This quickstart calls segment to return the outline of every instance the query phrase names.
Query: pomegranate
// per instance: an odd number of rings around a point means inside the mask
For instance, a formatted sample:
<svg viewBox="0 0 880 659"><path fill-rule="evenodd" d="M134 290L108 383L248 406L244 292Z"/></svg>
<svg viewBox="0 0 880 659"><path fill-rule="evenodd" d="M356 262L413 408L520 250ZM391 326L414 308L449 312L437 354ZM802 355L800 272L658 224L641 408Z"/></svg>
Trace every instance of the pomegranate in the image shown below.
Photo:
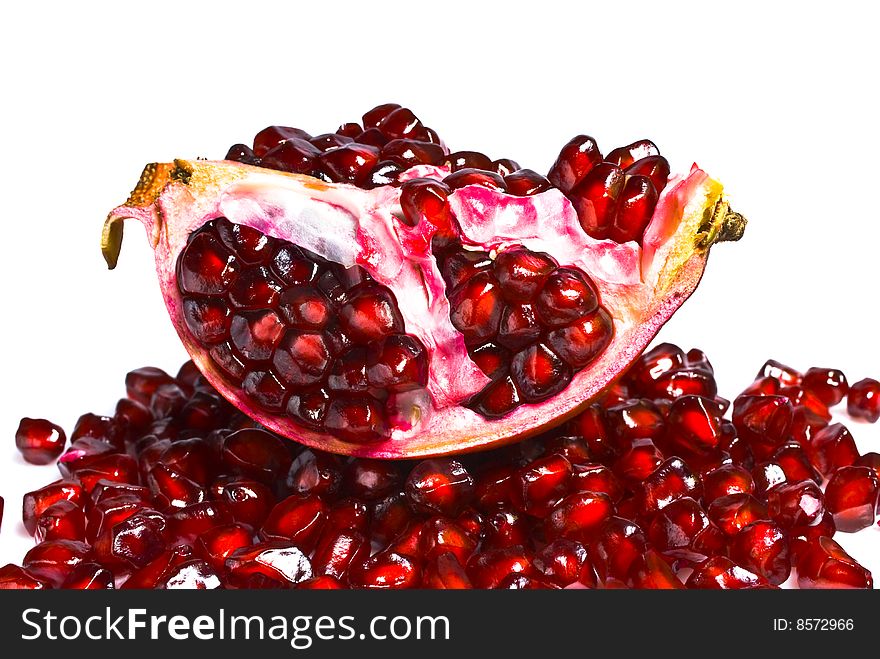
<svg viewBox="0 0 880 659"><path fill-rule="evenodd" d="M621 374L698 284L711 244L740 238L746 222L722 198L720 185L697 167L675 176L653 143L645 140L602 154L592 137L578 136L565 146L546 178L507 159L493 160L473 150L450 153L438 136L407 109L388 103L365 113L362 125L344 124L337 133L312 136L297 128L273 126L258 133L251 146L234 145L224 161L183 160L147 166L128 201L108 214L101 242L109 267L117 264L124 218L141 220L154 249L159 280L172 321L197 367L222 396L266 428L324 452L379 458L422 457L465 451L513 442L576 416ZM133 399L160 417L184 400L179 389L148 369L132 378Z"/></svg>
<svg viewBox="0 0 880 659"><path fill-rule="evenodd" d="M791 405L793 419L801 418L804 405L796 370L771 362L739 398L770 398L769 406L750 401L730 406L717 396L713 372L705 354L664 343L643 354L605 395L567 423L517 444L473 454L408 461L390 461L335 455L286 440L223 403L214 387L188 363L174 377L156 369L138 369L127 377L127 399L150 411L151 423L126 426L133 406L118 404L115 416L82 415L71 447L57 461L64 478L23 496L23 526L37 540L20 565L0 566L0 588L450 588L776 588L794 574L800 587L872 587L872 575L836 543L837 538L875 524L880 460L876 453L857 454L851 433L842 426L816 422L815 435L791 427L785 441L769 453L779 436L774 417ZM217 414L192 414L193 409L214 398ZM744 443L735 424L724 419L738 408ZM825 491L820 469L831 468Z"/></svg>

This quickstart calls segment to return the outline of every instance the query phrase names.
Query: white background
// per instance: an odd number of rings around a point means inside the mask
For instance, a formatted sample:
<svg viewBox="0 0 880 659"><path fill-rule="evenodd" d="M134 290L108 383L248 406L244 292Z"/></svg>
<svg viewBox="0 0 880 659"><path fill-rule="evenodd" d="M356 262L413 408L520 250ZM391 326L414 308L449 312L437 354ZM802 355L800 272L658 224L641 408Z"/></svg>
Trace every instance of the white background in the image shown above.
<svg viewBox="0 0 880 659"><path fill-rule="evenodd" d="M0 541L0 564L19 560L31 542L19 525L20 494L54 479L54 469L25 466L14 449L13 435L21 416L49 417L70 430L79 413L112 411L128 370L149 363L174 371L186 357L165 314L152 269L151 255L140 226L130 225L118 269L108 273L99 250L100 227L107 211L125 199L146 162L182 157L222 157L228 147L270 124L297 125L315 134L330 131L380 102L407 104L454 149L476 149L545 172L562 146L575 133L592 133L605 150L649 135L679 171L695 161L724 183L735 207L751 220L742 242L716 246L700 290L665 327L660 338L706 350L716 367L722 394L733 398L769 356L803 369L815 365L843 368L852 381L880 374L878 322L880 219L880 132L877 127L878 8L867 3L646 3L480 2L272 3L250 0L236 4L153 1L146 3L15 3L5 8L0 33L0 184L2 188L0 466L0 494L7 500ZM841 538L842 543L880 577L880 528ZM863 450L880 450L880 427L847 422Z"/></svg>

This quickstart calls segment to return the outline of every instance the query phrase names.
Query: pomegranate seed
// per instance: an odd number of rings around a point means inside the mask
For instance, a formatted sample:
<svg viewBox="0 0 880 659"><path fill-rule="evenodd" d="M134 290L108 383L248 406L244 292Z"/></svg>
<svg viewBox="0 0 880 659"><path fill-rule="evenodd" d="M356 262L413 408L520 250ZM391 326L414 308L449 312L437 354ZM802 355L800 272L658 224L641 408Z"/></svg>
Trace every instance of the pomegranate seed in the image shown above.
<svg viewBox="0 0 880 659"><path fill-rule="evenodd" d="M604 161L615 164L623 168L627 168L635 162L651 156L655 156L659 155L659 151L655 144L649 140L643 139L626 146L615 148L606 155Z"/></svg>
<svg viewBox="0 0 880 659"><path fill-rule="evenodd" d="M828 482L825 492L825 504L828 511L833 515L836 529L845 532L854 532L873 525L880 492L880 480L872 468L860 466L844 466L835 471Z"/></svg>
<svg viewBox="0 0 880 659"><path fill-rule="evenodd" d="M578 540L584 540L607 519L614 514L614 505L609 497L603 493L589 492L577 492L567 496L552 508L546 520L546 531L549 539L563 537Z"/></svg>
<svg viewBox="0 0 880 659"><path fill-rule="evenodd" d="M632 442L630 448L621 455L613 464L612 468L617 476L631 484L635 484L645 480L663 461L663 456L650 439L637 439Z"/></svg>
<svg viewBox="0 0 880 659"><path fill-rule="evenodd" d="M506 188L509 194L520 196L530 196L550 189L554 186L547 178L529 169L520 169L503 175Z"/></svg>
<svg viewBox="0 0 880 659"><path fill-rule="evenodd" d="M733 422L739 434L751 448L757 458L762 459L769 457L775 449L787 439L793 416L793 407L790 401L783 396L739 396L734 403Z"/></svg>
<svg viewBox="0 0 880 659"><path fill-rule="evenodd" d="M193 558L193 550L190 546L181 545L163 552L155 559L142 568L133 570L121 587L123 589L137 589L156 588L165 581L174 569Z"/></svg>
<svg viewBox="0 0 880 659"><path fill-rule="evenodd" d="M326 505L317 495L292 495L281 501L273 508L260 531L261 538L265 540L280 540L289 541L304 551L309 553L314 547L326 519Z"/></svg>
<svg viewBox="0 0 880 659"><path fill-rule="evenodd" d="M459 563L464 565L476 549L477 543L462 527L446 518L440 517L433 517L423 524L419 538L417 555L429 561L438 558L447 553L453 554Z"/></svg>
<svg viewBox="0 0 880 659"><path fill-rule="evenodd" d="M726 536L733 537L743 528L754 522L769 519L768 507L750 494L741 493L724 496L715 500L708 506L707 513L710 520L722 530Z"/></svg>
<svg viewBox="0 0 880 659"><path fill-rule="evenodd" d="M702 477L703 493L703 502L707 505L722 497L740 493L753 494L755 490L754 480L748 470L733 464L721 466L709 472Z"/></svg>
<svg viewBox="0 0 880 659"><path fill-rule="evenodd" d="M23 497L22 514L23 523L28 533L32 535L36 532L38 520L48 508L60 501L69 501L81 509L85 504L85 496L81 485L77 482L69 480L60 480L34 491L26 493Z"/></svg>
<svg viewBox="0 0 880 659"><path fill-rule="evenodd" d="M235 521L249 526L256 529L262 526L276 502L275 498L268 486L258 481L243 479L236 479L222 485L219 500L223 502Z"/></svg>
<svg viewBox="0 0 880 659"><path fill-rule="evenodd" d="M585 135L578 135L568 142L561 151L556 161L548 173L548 178L554 186L567 193L589 173L603 158L594 139Z"/></svg>
<svg viewBox="0 0 880 659"><path fill-rule="evenodd" d="M706 560L698 565L687 580L685 587L695 589L751 589L765 587L769 585L766 580L738 565L730 559L723 556L716 556Z"/></svg>
<svg viewBox="0 0 880 659"><path fill-rule="evenodd" d="M822 477L810 461L806 452L800 444L796 442L787 442L780 447L773 455L773 462L781 467L787 481L796 481L808 479L814 480L818 483L822 483Z"/></svg>
<svg viewBox="0 0 880 659"><path fill-rule="evenodd" d="M755 466L752 471L752 476L755 483L755 494L762 499L767 499L767 493L772 489L781 484L790 482L781 466L775 462L764 462Z"/></svg>
<svg viewBox="0 0 880 659"><path fill-rule="evenodd" d="M538 315L547 326L552 328L564 326L597 310L599 302L597 291L591 280L579 271L567 268L560 268L548 276L543 286L535 299L535 309Z"/></svg>
<svg viewBox="0 0 880 659"><path fill-rule="evenodd" d="M743 528L732 538L730 546L730 556L740 566L764 578L772 585L779 585L788 579L791 569L789 542L787 534L779 525L770 521L757 521Z"/></svg>
<svg viewBox="0 0 880 659"><path fill-rule="evenodd" d="M877 422L880 417L880 382L871 378L865 378L850 386L847 396L847 412L851 417L873 423Z"/></svg>
<svg viewBox="0 0 880 659"><path fill-rule="evenodd" d="M577 582L587 586L595 587L597 581L588 557L587 548L579 542L565 539L558 539L552 543L548 544L535 555L533 562L535 570L542 575L545 580L559 587L564 587Z"/></svg>
<svg viewBox="0 0 880 659"><path fill-rule="evenodd" d="M292 462L290 453L283 440L268 432L257 429L244 429L230 434L224 440L221 455L224 466L236 473L270 484L285 478Z"/></svg>
<svg viewBox="0 0 880 659"><path fill-rule="evenodd" d="M417 178L404 182L400 189L400 203L404 220L408 226L415 227L425 222L434 227L443 235L452 237L455 222L448 203L449 187L444 183L433 179ZM458 252L460 256L471 252Z"/></svg>
<svg viewBox="0 0 880 659"><path fill-rule="evenodd" d="M777 522L785 528L809 525L819 520L825 510L823 494L816 483L810 480L791 483L783 483L770 489L767 495L767 505L770 518Z"/></svg>
<svg viewBox="0 0 880 659"><path fill-rule="evenodd" d="M568 431L574 435L583 438L587 444L591 453L599 460L606 460L616 454L616 450L609 441L609 434L606 423L604 409L598 405L592 405L583 412L574 418L569 424Z"/></svg>
<svg viewBox="0 0 880 659"><path fill-rule="evenodd" d="M633 587L639 589L683 589L684 585L678 578L668 563L655 551L650 549L635 559L630 568L630 581Z"/></svg>
<svg viewBox="0 0 880 659"><path fill-rule="evenodd" d="M672 457L660 464L638 487L638 494L641 510L646 517L650 517L654 512L661 510L676 500L684 497L699 498L702 491L702 487L699 477L692 472L686 463L679 458Z"/></svg>
<svg viewBox="0 0 880 659"><path fill-rule="evenodd" d="M574 491L588 491L605 493L613 502L617 503L623 498L624 489L621 483L609 468L599 463L574 464L571 479L571 486Z"/></svg>
<svg viewBox="0 0 880 659"><path fill-rule="evenodd" d="M647 532L651 544L658 552L670 558L696 563L723 551L725 541L722 531L711 522L707 514L693 498L685 497L674 501L657 513L653 518Z"/></svg>
<svg viewBox="0 0 880 659"><path fill-rule="evenodd" d="M381 543L389 542L409 526L413 518L413 514L408 504L406 495L402 493L396 493L376 502L372 506L372 519L371 530L373 534L373 539Z"/></svg>
<svg viewBox="0 0 880 659"><path fill-rule="evenodd" d="M532 554L523 547L518 545L477 553L469 560L466 566L466 572L474 587L482 589L493 588L498 588L503 580L509 575L516 574L522 574L528 576L535 574L535 570L532 564Z"/></svg>
<svg viewBox="0 0 880 659"><path fill-rule="evenodd" d="M21 567L13 564L8 564L0 568L0 590L39 590L51 587L48 583Z"/></svg>
<svg viewBox="0 0 880 659"><path fill-rule="evenodd" d="M685 395L675 400L669 410L667 418L669 428L668 441L675 451L683 451L686 455L703 454L716 448L722 438L723 408L714 400L699 396Z"/></svg>
<svg viewBox="0 0 880 659"><path fill-rule="evenodd" d="M448 167L454 172L464 169L469 169L482 170L492 172L494 169L492 162L487 156L481 153L473 151L457 151L447 155L443 164Z"/></svg>
<svg viewBox="0 0 880 659"><path fill-rule="evenodd" d="M75 567L60 586L61 589L82 590L99 590L114 589L115 585L114 576L112 572L97 563L89 562L82 562Z"/></svg>
<svg viewBox="0 0 880 659"><path fill-rule="evenodd" d="M492 276L487 273L481 273L464 282L452 291L449 301L451 310L450 317L453 325L462 333L469 344L480 344L492 339L498 333L503 307L499 286Z"/></svg>
<svg viewBox="0 0 880 659"><path fill-rule="evenodd" d="M228 150L224 159L251 165L260 165L260 160L256 156L251 148L243 144L235 144Z"/></svg>
<svg viewBox="0 0 880 659"><path fill-rule="evenodd" d="M25 417L21 420L15 435L16 448L21 452L23 458L28 462L39 465L48 464L57 459L63 451L66 440L66 435L61 427L44 419L34 419Z"/></svg>
<svg viewBox="0 0 880 659"><path fill-rule="evenodd" d="M341 460L334 455L315 450L307 450L298 457L287 480L287 485L294 493L305 494L313 494L323 497L331 497L339 491L342 481L342 467Z"/></svg>
<svg viewBox="0 0 880 659"><path fill-rule="evenodd" d="M132 371L127 374L125 380L126 391L129 398L148 406L155 392L159 386L167 384L174 384L174 379L164 371L155 367L144 367ZM217 249L223 251L218 244ZM90 433L88 436L97 436Z"/></svg>
<svg viewBox="0 0 880 659"><path fill-rule="evenodd" d="M653 181L647 176L635 175L626 177L620 196L620 201L616 217L608 232L608 238L619 243L634 241L640 242L643 234L650 221L657 203L659 195Z"/></svg>
<svg viewBox="0 0 880 659"><path fill-rule="evenodd" d="M222 572L225 568L225 560L236 551L252 544L253 535L250 529L240 524L229 524L216 527L207 531L198 538L194 547L195 553L203 559L218 573Z"/></svg>
<svg viewBox="0 0 880 659"><path fill-rule="evenodd" d="M644 533L638 525L627 519L612 516L604 521L588 544L589 556L600 581L606 581L610 578L621 580L625 579L633 563L646 549L646 541Z"/></svg>
<svg viewBox="0 0 880 659"><path fill-rule="evenodd" d="M474 497L474 481L472 477L461 463L452 459L432 459L423 461L414 467L406 481L406 493L407 499L414 510L427 514L438 513L445 516L456 516Z"/></svg>
<svg viewBox="0 0 880 659"><path fill-rule="evenodd" d="M67 499L61 499L45 509L38 519L34 535L37 542L42 542L48 540L76 540L81 541L85 540L85 516L82 508ZM0 510L0 516L2 516L2 510Z"/></svg>
<svg viewBox="0 0 880 659"><path fill-rule="evenodd" d="M535 516L543 516L568 492L572 470L572 466L566 458L554 454L534 461L518 471L518 480L515 484L515 499L522 511Z"/></svg>
<svg viewBox="0 0 880 659"><path fill-rule="evenodd" d="M389 495L400 487L400 472L393 462L368 459L361 459L350 463L346 466L343 475L343 488L349 495L370 501L377 500Z"/></svg>
<svg viewBox="0 0 880 659"><path fill-rule="evenodd" d="M776 379L782 386L800 385L803 375L798 371L780 362L770 359L761 367L755 379L767 377Z"/></svg>
<svg viewBox="0 0 880 659"><path fill-rule="evenodd" d="M854 440L848 429L841 424L837 423L817 431L810 442L804 447L811 461L822 474L828 475L840 467L853 465L860 456Z"/></svg>
<svg viewBox="0 0 880 659"><path fill-rule="evenodd" d="M838 543L827 537L820 537L809 542L799 557L797 567L799 588L846 588L869 589L874 587L871 573L848 555Z"/></svg>
<svg viewBox="0 0 880 659"><path fill-rule="evenodd" d="M137 511L109 529L104 529L97 537L94 547L96 555L103 564L140 568L146 565L156 558L166 549L168 534L166 530L167 522L165 516L156 511L145 508Z"/></svg>
<svg viewBox="0 0 880 659"><path fill-rule="evenodd" d="M250 587L266 580L278 587L290 587L311 578L313 574L311 562L301 550L292 544L284 542L263 542L235 550L224 562L231 582L242 587Z"/></svg>
<svg viewBox="0 0 880 659"><path fill-rule="evenodd" d="M858 466L871 467L880 479L880 454L873 452L869 452L862 455L855 463Z"/></svg>
<svg viewBox="0 0 880 659"><path fill-rule="evenodd" d="M522 350L514 355L511 362L511 372L513 381L523 400L528 403L538 403L557 393L567 386L571 379L571 369L553 350L543 343L537 343Z"/></svg>
<svg viewBox="0 0 880 659"><path fill-rule="evenodd" d="M168 523L171 535L181 542L189 544L198 536L215 527L231 523L233 519L228 509L222 502L206 501L175 509L169 514Z"/></svg>
<svg viewBox="0 0 880 659"><path fill-rule="evenodd" d="M258 133L255 137L253 150L258 157L262 156L270 149L291 139L308 140L312 136L300 129L291 127L279 126L269 126Z"/></svg>
<svg viewBox="0 0 880 659"><path fill-rule="evenodd" d="M815 367L807 370L802 381L802 386L811 392L821 400L823 404L829 407L840 403L847 394L849 388L846 377L842 371L836 369L820 368Z"/></svg>
<svg viewBox="0 0 880 659"><path fill-rule="evenodd" d="M569 192L569 197L577 212L580 223L585 232L598 240L607 239L617 216L619 203L623 192L625 177L623 171L617 166L610 163L599 162Z"/></svg>
<svg viewBox="0 0 880 659"><path fill-rule="evenodd" d="M663 156L655 155L650 155L638 160L626 168L625 173L628 177L644 176L649 179L657 192L662 191L667 182L670 172L670 167L667 160Z"/></svg>
<svg viewBox="0 0 880 659"><path fill-rule="evenodd" d="M650 439L655 441L665 434L665 424L664 416L656 405L650 399L632 399L624 403L608 408L605 416L607 426L614 436L619 446L628 447L634 440L643 439Z"/></svg>
<svg viewBox="0 0 880 659"><path fill-rule="evenodd" d="M506 300L516 303L527 303L532 301L542 288L548 277L557 267L556 261L547 254L514 247L506 249L497 255L494 262L494 272L501 289L502 294Z"/></svg>
<svg viewBox="0 0 880 659"><path fill-rule="evenodd" d="M605 310L600 308L591 314L584 315L566 326L553 330L547 334L547 343L565 362L574 368L578 369L582 368L594 360L609 344L613 336L613 329L611 317Z"/></svg>
<svg viewBox="0 0 880 659"><path fill-rule="evenodd" d="M355 587L373 589L398 589L417 588L420 583L420 564L413 558L390 551L377 553L361 564L351 566L349 580Z"/></svg>
<svg viewBox="0 0 880 659"><path fill-rule="evenodd" d="M451 552L438 556L434 561L428 561L423 568L422 583L425 588L446 589L469 589L473 587L464 568Z"/></svg>
<svg viewBox="0 0 880 659"><path fill-rule="evenodd" d="M322 576L316 577L299 582L296 586L297 589L306 590L333 590L344 589L345 587L339 580L334 577L323 575Z"/></svg>
<svg viewBox="0 0 880 659"><path fill-rule="evenodd" d="M363 534L357 531L344 530L330 536L322 537L316 548L312 561L315 572L320 575L332 576L342 581L345 580L352 566L360 565L370 557L370 544Z"/></svg>
<svg viewBox="0 0 880 659"><path fill-rule="evenodd" d="M61 585L71 571L84 561L89 554L91 548L86 543L72 540L53 540L40 543L26 553L23 560L22 568L35 578L57 587Z"/></svg>
<svg viewBox="0 0 880 659"><path fill-rule="evenodd" d="M834 536L836 532L836 528L833 515L826 510L818 522L814 522L811 526L794 526L789 532L791 547L792 564L796 565L808 546L810 542L824 536L830 538Z"/></svg>
<svg viewBox="0 0 880 659"><path fill-rule="evenodd" d="M494 549L527 544L532 528L526 517L511 509L503 507L486 514L483 530L484 535L482 549Z"/></svg>

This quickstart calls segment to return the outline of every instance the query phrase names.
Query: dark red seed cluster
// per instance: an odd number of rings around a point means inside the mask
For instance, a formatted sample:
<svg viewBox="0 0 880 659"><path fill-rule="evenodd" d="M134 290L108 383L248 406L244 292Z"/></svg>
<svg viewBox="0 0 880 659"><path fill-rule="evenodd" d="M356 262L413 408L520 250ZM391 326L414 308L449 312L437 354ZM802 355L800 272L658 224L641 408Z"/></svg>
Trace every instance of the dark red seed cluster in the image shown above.
<svg viewBox="0 0 880 659"><path fill-rule="evenodd" d="M272 414L285 414L305 427L360 443L388 438L390 430L388 419L394 412L398 395L424 389L427 381L429 358L420 340L406 332L393 292L373 281L361 267L346 268L326 261L310 251L265 235L253 229L218 218L193 233L178 261L178 286L183 298L183 314L188 330L205 349L224 377L261 409Z"/></svg>
<svg viewBox="0 0 880 659"><path fill-rule="evenodd" d="M850 532L871 526L877 518L880 455L859 455L844 427L830 423L824 401L837 397L819 394L800 372L770 361L732 405L717 396L712 368L703 352L662 344L644 354L602 400L559 429L516 445L479 454L411 462L345 458L305 448L264 430L228 405L188 362L174 378L155 367L135 370L126 377L127 397L119 401L114 416L82 415L58 464L62 478L23 497L23 524L38 542L20 564L0 567L0 588L562 588L774 588L794 575L802 588L871 588L873 576L832 539L837 531Z"/></svg>
<svg viewBox="0 0 880 659"><path fill-rule="evenodd" d="M432 248L447 284L452 323L463 335L472 358L493 381L467 403L487 418L501 418L523 403L540 403L565 389L572 377L602 353L613 337L612 317L601 307L597 287L583 271L560 265L549 255L513 246L496 255L464 249L448 197L457 188L475 184L517 196L533 195L557 187L570 197L588 234L619 241L640 240L670 170L654 145L646 140L610 152L604 161L593 140L580 135L565 147L547 178L508 159L493 160L476 150L449 153L435 132L398 104L384 104L364 114L362 123L344 123L336 133L314 136L298 128L271 126L256 134L252 148L241 144L231 147L226 159L368 188L383 185L400 186L401 219L412 227L424 222L432 227ZM192 236L179 264L179 286L186 299L186 320L191 332L235 385L265 411L287 415L310 428L362 443L389 435L387 398L404 389L424 386L428 358L419 342L405 333L393 296L374 283L363 285L364 274L338 273L339 268L289 243L283 243L221 219ZM363 322L380 326L360 340L342 327L327 324L343 304ZM416 165L446 167L449 173L441 180L420 177L398 182L399 173ZM353 282L382 293L380 301L373 294L355 308L347 300ZM390 384L371 380L365 360L373 359ZM371 353L363 344L380 340L391 344ZM612 172L600 182L595 172L606 169Z"/></svg>
<svg viewBox="0 0 880 659"><path fill-rule="evenodd" d="M523 403L539 403L560 392L570 383L573 374L585 367L606 349L614 335L611 317L600 305L599 292L589 277L578 269L561 267L550 255L512 246L494 257L483 251L451 250L438 254L449 297L452 323L463 335L472 358L492 380L469 404L486 418L502 417Z"/></svg>
<svg viewBox="0 0 880 659"><path fill-rule="evenodd" d="M308 175L329 182L349 183L366 189L386 185L400 185L398 178L402 172L416 165L444 166L451 172L442 180L450 191L468 185L481 185L517 196L529 196L555 187L567 195L577 212L583 229L592 237L620 242L635 241L640 242L670 174L669 164L652 142L645 139L611 150L604 158L593 137L578 135L566 144L546 177L505 158L493 160L481 152L464 150L450 153L435 131L427 127L407 108L391 103L378 106L365 114L361 123L344 123L336 132L313 136L299 128L270 126L256 134L252 147L237 143L229 149L226 159L283 171Z"/></svg>

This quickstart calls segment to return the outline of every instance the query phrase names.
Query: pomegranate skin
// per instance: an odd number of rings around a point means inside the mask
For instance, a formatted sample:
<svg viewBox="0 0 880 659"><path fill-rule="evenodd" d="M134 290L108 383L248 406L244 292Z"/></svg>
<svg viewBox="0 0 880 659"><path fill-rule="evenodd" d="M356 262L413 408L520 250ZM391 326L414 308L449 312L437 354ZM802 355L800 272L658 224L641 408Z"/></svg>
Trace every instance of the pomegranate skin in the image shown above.
<svg viewBox="0 0 880 659"><path fill-rule="evenodd" d="M207 221L245 207L252 201L269 204L283 197L292 219L308 217L289 208L346 207L364 227L364 208L380 205L395 209L398 189L387 186L364 190L343 184L328 183L300 174L271 171L239 163L177 160L172 163L148 165L128 201L109 214L101 241L107 263L114 268L122 241L122 219L135 218L143 223L155 252L157 271L168 311L184 345L207 380L236 407L275 432L320 450L362 457L413 458L471 451L517 441L570 419L593 400L630 364L698 285L712 243L739 238L745 223L721 198L721 186L697 168L667 184L639 250L634 244L612 246L582 235L577 238L588 246L584 263L600 263L599 253L616 265L609 270L589 275L602 281L603 304L615 319L614 340L595 360L573 376L567 388L540 403L521 405L499 419L486 419L464 406L463 393L487 381L459 343L444 353L445 359L433 359L428 386L433 401L427 414L422 401L413 402L418 425L398 425L389 435L366 444L307 428L287 416L258 408L242 389L232 388L204 349L186 329L183 300L177 288L176 262L190 234ZM470 226L474 237L495 218L473 218L473 209L483 205L500 211L515 202L542 211L553 222L558 212L577 221L569 201L555 188L527 197L517 197L479 185L467 185L453 192L449 200L463 226ZM407 300L412 299L401 283L407 276L391 276L384 265L393 253L371 243L379 252L366 253L362 244L356 261L376 280ZM247 213L230 219L285 241L289 221L267 221L265 216ZM443 323L431 315L422 321L407 319L407 332L425 330L429 338L419 335L430 351L447 350L430 341ZM564 233L555 237L558 250L571 242ZM337 216L317 213L319 221L326 222ZM479 245L490 245L495 238L488 234ZM650 297L641 279L652 281ZM404 252L404 271L413 264ZM436 369L448 368L440 381ZM270 391L253 389L264 396ZM477 239L465 236L462 243ZM400 303L405 316L408 306Z"/></svg>

